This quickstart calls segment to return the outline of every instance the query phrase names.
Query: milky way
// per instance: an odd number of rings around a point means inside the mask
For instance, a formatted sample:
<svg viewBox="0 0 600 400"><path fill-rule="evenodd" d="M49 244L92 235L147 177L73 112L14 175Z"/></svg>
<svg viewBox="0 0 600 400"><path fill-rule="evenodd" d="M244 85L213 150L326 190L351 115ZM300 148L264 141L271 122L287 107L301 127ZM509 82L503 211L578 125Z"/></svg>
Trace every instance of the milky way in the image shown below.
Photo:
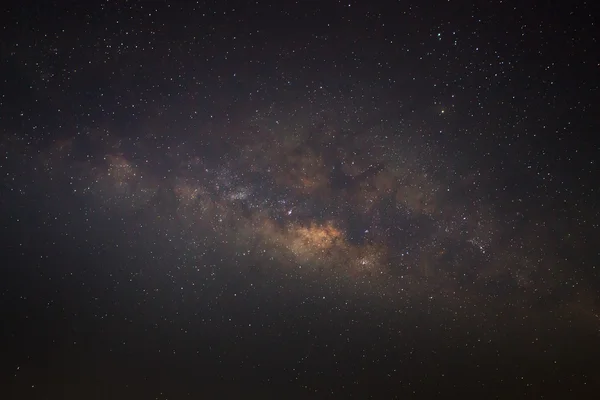
<svg viewBox="0 0 600 400"><path fill-rule="evenodd" d="M231 1L207 2L23 2L3 8L0 50L0 224L3 248L0 272L1 358L0 399L140 398L157 399L238 398L530 398L579 398L600 388L599 206L597 13L592 2L458 1Z"/></svg>
<svg viewBox="0 0 600 400"><path fill-rule="evenodd" d="M271 106L266 114L257 111L237 124L245 127L222 138L226 149L216 150L202 129L189 140L161 137L151 132L135 137L123 137L108 130L85 129L73 137L42 146L16 139L5 141L6 158L32 161L36 185L66 185L85 201L86 213L107 210L132 219L125 229L144 235L144 231L154 225L167 238L177 237L186 243L186 254L192 257L215 245L235 258L230 267L247 274L257 270L283 276L302 276L338 290L365 293L394 302L417 296L435 296L451 307L455 304L506 305L504 301L522 307L521 301L538 303L561 288L565 281L580 281L563 254L552 250L552 244L561 239L561 233L547 223L548 213L528 211L528 216L519 207L520 199L494 197L491 180L484 172L462 167L436 143L417 139L421 132L387 132L383 126L372 126L357 134L357 125L344 124L322 113L295 118L290 111Z"/></svg>

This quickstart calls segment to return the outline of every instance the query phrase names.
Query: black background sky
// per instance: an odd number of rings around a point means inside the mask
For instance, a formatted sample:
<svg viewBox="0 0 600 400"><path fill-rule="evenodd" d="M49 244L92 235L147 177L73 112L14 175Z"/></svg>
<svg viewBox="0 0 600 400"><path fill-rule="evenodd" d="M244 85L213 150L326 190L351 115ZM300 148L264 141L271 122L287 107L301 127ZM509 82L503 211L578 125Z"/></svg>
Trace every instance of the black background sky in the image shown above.
<svg viewBox="0 0 600 400"><path fill-rule="evenodd" d="M1 341L0 397L9 399L376 398L430 398L460 395L467 398L596 398L600 383L598 134L599 130L597 8L592 2L331 1L231 2L21 2L3 7L0 38L1 204L2 256L0 283Z"/></svg>

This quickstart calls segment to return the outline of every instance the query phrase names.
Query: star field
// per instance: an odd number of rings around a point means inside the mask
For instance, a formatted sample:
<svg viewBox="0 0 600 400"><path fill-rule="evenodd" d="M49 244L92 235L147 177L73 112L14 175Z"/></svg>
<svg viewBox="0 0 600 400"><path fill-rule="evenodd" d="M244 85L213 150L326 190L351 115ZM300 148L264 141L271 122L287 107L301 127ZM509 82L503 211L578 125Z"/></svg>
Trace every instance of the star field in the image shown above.
<svg viewBox="0 0 600 400"><path fill-rule="evenodd" d="M596 18L589 2L549 6L501 1L482 3L330 2L247 2L201 3L118 2L71 6L33 2L7 9L3 24L0 162L2 226L6 252L0 296L8 327L3 335L6 398L97 398L134 397L160 399L247 396L274 398L429 398L450 394L491 398L592 398L599 384L598 237L598 104Z"/></svg>

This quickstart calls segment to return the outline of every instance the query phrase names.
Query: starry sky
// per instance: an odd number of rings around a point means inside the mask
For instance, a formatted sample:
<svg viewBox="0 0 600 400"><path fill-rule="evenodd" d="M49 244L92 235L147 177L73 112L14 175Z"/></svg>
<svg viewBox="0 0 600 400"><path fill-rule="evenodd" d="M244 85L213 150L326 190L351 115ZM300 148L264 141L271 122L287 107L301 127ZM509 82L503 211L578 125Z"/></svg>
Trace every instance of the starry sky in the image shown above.
<svg viewBox="0 0 600 400"><path fill-rule="evenodd" d="M600 386L600 264L598 162L600 48L595 33L598 23L592 2L549 3L505 1L468 2L456 1L141 2L127 1L80 3L24 1L4 8L1 28L0 153L0 217L4 250L0 281L2 397L9 399L76 399L321 398L431 398L449 394L490 398L594 398Z"/></svg>

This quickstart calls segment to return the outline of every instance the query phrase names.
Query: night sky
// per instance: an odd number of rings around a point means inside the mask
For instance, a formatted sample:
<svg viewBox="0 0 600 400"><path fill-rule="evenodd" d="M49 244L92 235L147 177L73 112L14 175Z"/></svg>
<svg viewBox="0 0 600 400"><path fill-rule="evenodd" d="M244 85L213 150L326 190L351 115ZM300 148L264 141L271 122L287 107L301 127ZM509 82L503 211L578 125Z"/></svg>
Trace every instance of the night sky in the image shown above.
<svg viewBox="0 0 600 400"><path fill-rule="evenodd" d="M597 398L600 385L600 57L598 7L592 2L477 1L324 1L22 2L3 7L0 28L0 232L2 236L0 270L0 397L4 399L257 399L478 398L482 399Z"/></svg>

